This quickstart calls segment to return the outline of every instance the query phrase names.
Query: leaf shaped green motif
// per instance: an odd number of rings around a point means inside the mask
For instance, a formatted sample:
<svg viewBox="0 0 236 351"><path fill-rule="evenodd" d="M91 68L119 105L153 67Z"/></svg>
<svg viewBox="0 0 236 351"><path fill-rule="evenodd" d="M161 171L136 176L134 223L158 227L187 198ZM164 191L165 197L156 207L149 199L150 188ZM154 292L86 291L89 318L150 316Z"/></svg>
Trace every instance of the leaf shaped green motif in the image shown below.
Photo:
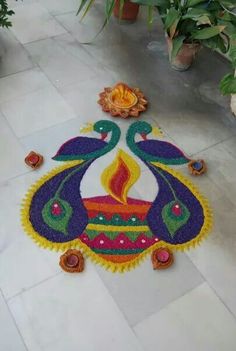
<svg viewBox="0 0 236 351"><path fill-rule="evenodd" d="M176 232L185 224L186 224L190 216L190 213L188 209L183 203L178 200L174 200L165 205L162 210L162 218L169 232L171 237L174 238ZM173 207L175 206L178 205L180 210L179 211L178 215L176 215L173 211Z"/></svg>
<svg viewBox="0 0 236 351"><path fill-rule="evenodd" d="M42 216L44 221L47 225L53 229L63 233L63 234L67 235L67 227L73 211L70 205L67 201L61 199L55 198L53 198L48 201L44 206L43 210L42 211ZM53 211L53 206L56 206L57 211Z"/></svg>

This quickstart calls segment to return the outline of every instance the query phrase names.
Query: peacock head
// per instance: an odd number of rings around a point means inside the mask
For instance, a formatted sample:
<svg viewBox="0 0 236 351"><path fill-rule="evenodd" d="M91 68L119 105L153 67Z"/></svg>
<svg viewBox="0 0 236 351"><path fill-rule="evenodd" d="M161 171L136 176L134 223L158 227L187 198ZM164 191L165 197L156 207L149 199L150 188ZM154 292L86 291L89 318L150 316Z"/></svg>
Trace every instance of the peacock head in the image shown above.
<svg viewBox="0 0 236 351"><path fill-rule="evenodd" d="M158 127L154 127L150 124L147 122L143 121L139 121L134 123L133 123L130 128L132 135L133 133L133 137L137 134L138 134L143 138L141 139L146 140L148 134L152 133L157 136L162 134L159 128Z"/></svg>
<svg viewBox="0 0 236 351"><path fill-rule="evenodd" d="M94 131L100 134L102 140L105 140L110 132L113 132L118 129L117 125L113 122L108 120L99 120L99 121L93 124L87 124L87 126L81 129L82 134L83 133L86 133L92 131Z"/></svg>

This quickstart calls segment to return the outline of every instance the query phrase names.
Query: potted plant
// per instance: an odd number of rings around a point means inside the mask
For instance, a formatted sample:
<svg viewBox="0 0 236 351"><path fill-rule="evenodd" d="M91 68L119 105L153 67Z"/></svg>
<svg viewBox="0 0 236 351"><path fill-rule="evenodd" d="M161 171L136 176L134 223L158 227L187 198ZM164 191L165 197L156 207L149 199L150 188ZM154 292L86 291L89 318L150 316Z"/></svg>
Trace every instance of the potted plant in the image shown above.
<svg viewBox="0 0 236 351"><path fill-rule="evenodd" d="M123 20L132 22L136 21L138 15L139 9L139 4L134 3L129 0L106 0L105 3L105 20L101 30L102 30L109 21L109 20L113 13L115 17L119 18L119 20ZM77 16L78 15L82 13L81 21L86 15L87 14L94 3L94 0L80 0L80 3L79 8L77 12ZM98 34L101 32L100 30Z"/></svg>
<svg viewBox="0 0 236 351"><path fill-rule="evenodd" d="M231 95L231 109L234 115L236 116L236 34L231 35L230 46L228 56L231 61L232 65L232 72L228 74L224 77L223 78L220 83L220 89L222 94L225 95Z"/></svg>
<svg viewBox="0 0 236 351"><path fill-rule="evenodd" d="M4 27L8 28L8 27L12 26L12 24L8 18L14 14L14 11L13 10L9 10L9 8L6 0L0 0L0 27Z"/></svg>
<svg viewBox="0 0 236 351"><path fill-rule="evenodd" d="M222 19L222 23L220 23L219 18L224 17L229 10L229 8L235 0L150 0L133 0L140 4L156 6L160 14L166 34L170 61L173 68L182 71L188 69L191 65L202 44L213 49L218 49L223 52L226 53L228 49L228 38L224 31L226 25Z"/></svg>

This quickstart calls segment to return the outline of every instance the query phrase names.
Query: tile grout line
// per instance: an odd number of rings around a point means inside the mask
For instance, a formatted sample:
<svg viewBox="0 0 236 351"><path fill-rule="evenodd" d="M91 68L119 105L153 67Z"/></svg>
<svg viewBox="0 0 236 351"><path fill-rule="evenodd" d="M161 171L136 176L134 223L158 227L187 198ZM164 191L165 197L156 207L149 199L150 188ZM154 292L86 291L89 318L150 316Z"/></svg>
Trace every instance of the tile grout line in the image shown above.
<svg viewBox="0 0 236 351"><path fill-rule="evenodd" d="M228 311L235 321L236 324L236 316L230 309L224 301L222 297L221 299L221 296L219 296L216 290L205 276L198 268L194 262L191 258L191 257L188 256L188 257L199 273L201 277L202 277L212 290L217 297L218 297L219 301L223 304L227 311Z"/></svg>
<svg viewBox="0 0 236 351"><path fill-rule="evenodd" d="M13 323L19 335L21 340L22 340L22 344L23 344L26 351L30 351L27 346L24 338L21 332L17 323L13 314L12 313L7 301L4 296L3 292L2 291L0 287L0 294L2 295L3 299L4 300L8 311L11 317ZM16 349L15 351L17 351Z"/></svg>
<svg viewBox="0 0 236 351"><path fill-rule="evenodd" d="M58 276L62 274L64 272L60 271L38 282L25 289L24 289L13 295L8 298L5 298L6 302L8 303L15 298L19 297L19 296L24 294L42 284L43 284L51 279L53 279Z"/></svg>
<svg viewBox="0 0 236 351"><path fill-rule="evenodd" d="M190 293L201 286L206 283L208 284L206 280L204 278L203 281L199 283L199 284L194 287L189 289L186 291L180 296L169 302L164 306L162 306L159 310L159 311L152 313L147 317L137 323L132 326L132 328L135 329L138 325L151 318L157 314L159 313L170 305L189 294ZM135 330L134 330L135 334L136 334Z"/></svg>

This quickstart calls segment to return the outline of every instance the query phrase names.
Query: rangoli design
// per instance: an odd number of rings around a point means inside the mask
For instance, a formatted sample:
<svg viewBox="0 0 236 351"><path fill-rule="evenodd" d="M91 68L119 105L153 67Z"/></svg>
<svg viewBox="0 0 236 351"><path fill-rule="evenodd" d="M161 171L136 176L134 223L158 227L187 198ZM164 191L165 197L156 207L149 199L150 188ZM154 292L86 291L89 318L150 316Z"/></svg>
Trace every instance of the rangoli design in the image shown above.
<svg viewBox="0 0 236 351"><path fill-rule="evenodd" d="M22 211L22 223L27 233L40 245L46 248L59 250L74 249L78 247L96 262L113 271L121 272L135 267L146 255L161 247L184 250L200 242L205 235L210 231L212 223L212 214L207 201L199 192L195 186L179 172L168 166L189 163L190 159L179 149L171 143L157 139L148 139L149 135L156 130L149 123L142 121L131 124L126 135L126 141L131 153L129 154L122 150L118 150L116 158L102 173L101 181L107 195L88 198L82 198L80 190L81 182L91 164L97 159L108 153L118 144L121 132L116 123L106 120L100 120L86 130L92 130L99 134L99 138L79 136L68 141L62 145L53 159L65 162L62 166L54 169L42 178L31 187L24 201ZM148 168L157 181L157 193L154 202L135 199L128 196L129 189L133 186L140 176L140 167L131 155L133 152ZM136 142L138 135L143 139Z"/></svg>

